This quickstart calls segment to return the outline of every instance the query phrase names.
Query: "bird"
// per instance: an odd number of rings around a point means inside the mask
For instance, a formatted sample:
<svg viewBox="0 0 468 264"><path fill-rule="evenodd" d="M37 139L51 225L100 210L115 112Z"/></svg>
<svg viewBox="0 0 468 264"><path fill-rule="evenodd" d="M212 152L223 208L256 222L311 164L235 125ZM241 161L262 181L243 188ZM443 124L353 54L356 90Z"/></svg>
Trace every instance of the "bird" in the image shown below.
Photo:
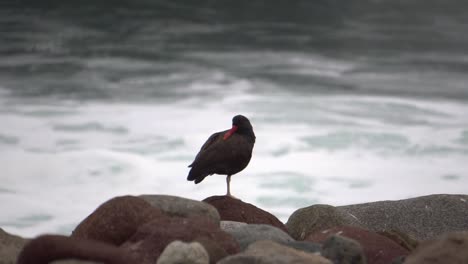
<svg viewBox="0 0 468 264"><path fill-rule="evenodd" d="M187 181L193 181L197 184L204 180L205 177L215 174L222 175L227 175L226 179L227 189L227 196L232 197L230 190L230 184L231 176L245 169L251 160L253 148L255 143L256 137L249 119L242 115L235 115L232 120L232 126L230 129L212 134L202 146L199 152L192 163L187 167L191 168L187 177Z"/></svg>

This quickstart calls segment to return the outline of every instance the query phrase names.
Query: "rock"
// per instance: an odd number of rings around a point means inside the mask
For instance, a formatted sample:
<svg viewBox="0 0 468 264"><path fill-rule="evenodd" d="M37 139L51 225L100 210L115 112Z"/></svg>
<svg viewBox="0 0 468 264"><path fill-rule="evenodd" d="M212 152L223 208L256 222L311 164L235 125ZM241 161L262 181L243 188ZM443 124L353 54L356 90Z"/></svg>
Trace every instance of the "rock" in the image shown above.
<svg viewBox="0 0 468 264"><path fill-rule="evenodd" d="M468 231L463 232L457 232L449 233L434 239L422 242L420 244L405 260L404 264L423 264L427 263L436 264L444 264L448 263L453 264L463 264L468 263Z"/></svg>
<svg viewBox="0 0 468 264"><path fill-rule="evenodd" d="M467 211L468 213L468 195L458 195L438 194L402 200L392 201L384 201L336 207L341 211L355 216L363 226L370 230L376 231L391 230L397 230L408 235L412 238L418 240L424 240L435 237L448 232L468 230Z"/></svg>
<svg viewBox="0 0 468 264"><path fill-rule="evenodd" d="M364 254L363 250L360 244L356 241L352 239L338 235L332 235L325 240L322 247L322 254L325 258L330 259L333 263L346 264L363 264L367 263Z"/></svg>
<svg viewBox="0 0 468 264"><path fill-rule="evenodd" d="M236 229L240 227L245 226L248 224L243 222L229 221L221 221L220 224L221 229L226 232L230 231L231 230Z"/></svg>
<svg viewBox="0 0 468 264"><path fill-rule="evenodd" d="M6 232L2 229L0 227L0 263L8 264L10 263L12 264L16 263L16 260L21 250L28 241L28 240L15 235L10 234Z"/></svg>
<svg viewBox="0 0 468 264"><path fill-rule="evenodd" d="M189 243L185 243L181 241L173 241L167 246L161 254L157 261L157 264L209 264L209 255L205 249L200 243L196 242Z"/></svg>
<svg viewBox="0 0 468 264"><path fill-rule="evenodd" d="M209 217L191 216L186 218L174 217L163 217L155 219L139 227L136 233L121 246L129 252L143 264L155 263L161 253L168 244L173 241L178 240L189 242L202 238L212 240L222 248L229 254L236 254L239 250L239 246L235 239L230 235L224 232L219 228L218 224L213 222Z"/></svg>
<svg viewBox="0 0 468 264"><path fill-rule="evenodd" d="M237 241L241 249L242 250L246 249L249 245L256 241L263 240L269 240L281 243L290 242L294 240L286 233L280 229L270 225L260 224L247 224L228 230L222 230L232 235Z"/></svg>
<svg viewBox="0 0 468 264"><path fill-rule="evenodd" d="M166 214L170 216L186 217L194 215L206 216L212 219L214 222L219 223L220 221L220 216L217 210L211 205L207 203L185 198L175 196L163 195L140 195L139 197L143 199Z"/></svg>
<svg viewBox="0 0 468 264"><path fill-rule="evenodd" d="M389 264L403 264L406 258L405 256L401 256L396 258Z"/></svg>
<svg viewBox="0 0 468 264"><path fill-rule="evenodd" d="M129 237L133 235L139 226L155 218L164 217L163 213L157 209L152 207L149 203L140 198L132 196L124 196L114 198L100 205L97 209L79 224L72 233L71 237L77 238L92 239L112 244L117 246L126 241Z"/></svg>
<svg viewBox="0 0 468 264"><path fill-rule="evenodd" d="M233 198L229 196L213 196L202 200L214 206L218 211L221 217L221 220L235 221L240 222L244 222L250 224L266 224L274 226L281 229L286 232L288 232L287 228L280 220L270 213L258 208L251 204L243 202L240 200Z"/></svg>
<svg viewBox="0 0 468 264"><path fill-rule="evenodd" d="M195 241L201 244L205 249L208 253L210 262L210 264L214 264L218 262L220 260L228 256L229 255L224 248L223 248L217 243L213 240L205 237L198 237L193 241Z"/></svg>
<svg viewBox="0 0 468 264"><path fill-rule="evenodd" d="M263 241L258 241L250 245L243 253L227 257L219 262L219 264L245 264L243 263L251 264L287 264L291 263L300 264L332 264L332 262L317 254L311 254L296 250L279 244L272 241L265 240Z"/></svg>
<svg viewBox="0 0 468 264"><path fill-rule="evenodd" d="M310 234L336 226L351 225L356 226L360 226L359 222L351 215L343 212L332 206L328 205L313 205L308 207L296 210L289 218L286 224L290 234L295 240L302 240Z"/></svg>
<svg viewBox="0 0 468 264"><path fill-rule="evenodd" d="M32 240L25 245L18 257L17 264L47 264L53 261L67 259L86 260L95 261L100 263L117 264L122 264L135 263L135 260L128 254L117 247L103 242L85 239L79 239L56 235L42 235ZM60 263L72 263L70 261Z"/></svg>
<svg viewBox="0 0 468 264"><path fill-rule="evenodd" d="M306 252L311 253L320 253L321 249L321 245L320 244L307 241L290 241L286 242L282 242L279 244L281 244L288 247L293 248L297 250Z"/></svg>
<svg viewBox="0 0 468 264"><path fill-rule="evenodd" d="M310 235L306 239L307 241L322 242L332 235L338 235L352 239L358 242L362 247L368 264L387 264L392 262L395 258L408 255L409 251L398 244L394 241L386 237L371 231L356 227L346 226L341 226L319 231Z"/></svg>
<svg viewBox="0 0 468 264"><path fill-rule="evenodd" d="M397 230L385 230L383 231L377 232L377 233L386 237L392 240L401 246L409 251L413 251L418 245L419 243L420 242L410 237L406 234Z"/></svg>

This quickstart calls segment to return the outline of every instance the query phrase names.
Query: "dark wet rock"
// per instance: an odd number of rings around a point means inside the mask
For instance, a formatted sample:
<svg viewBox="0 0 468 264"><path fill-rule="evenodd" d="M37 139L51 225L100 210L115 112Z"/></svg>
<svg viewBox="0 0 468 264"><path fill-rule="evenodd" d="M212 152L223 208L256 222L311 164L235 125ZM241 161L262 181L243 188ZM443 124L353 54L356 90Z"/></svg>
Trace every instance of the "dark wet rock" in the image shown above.
<svg viewBox="0 0 468 264"><path fill-rule="evenodd" d="M158 208L166 214L170 216L186 217L194 215L206 216L210 218L215 222L220 222L220 217L218 211L211 205L207 203L190 199L175 196L165 195L140 195L139 197L143 199L149 203L154 207Z"/></svg>
<svg viewBox="0 0 468 264"><path fill-rule="evenodd" d="M4 230L0 228L0 263L16 263L16 260L21 250L24 246L29 240L27 239L22 238L18 236L10 234L4 231Z"/></svg>
<svg viewBox="0 0 468 264"><path fill-rule="evenodd" d="M435 264L464 264L468 263L468 231L463 232L455 232L443 235L435 239L425 241L420 243L420 244L405 260L404 264L424 264L428 263Z"/></svg>
<svg viewBox="0 0 468 264"><path fill-rule="evenodd" d="M269 240L274 241L279 243L283 243L290 242L294 240L287 233L280 229L270 225L260 224L248 224L246 225L242 225L235 228L223 230L232 235L237 241L242 251L248 247L248 246L256 241L263 240Z"/></svg>
<svg viewBox="0 0 468 264"><path fill-rule="evenodd" d="M161 211L153 207L147 202L140 198L132 196L124 196L114 198L100 205L95 211L86 218L76 227L71 236L77 238L92 239L116 245L120 245L135 233L139 226L155 218L163 217L164 215Z"/></svg>
<svg viewBox="0 0 468 264"><path fill-rule="evenodd" d="M383 231L377 232L377 233L386 237L392 240L396 243L398 244L409 251L413 251L418 245L419 243L420 242L410 237L406 234L397 230L385 230Z"/></svg>
<svg viewBox="0 0 468 264"><path fill-rule="evenodd" d="M143 264L155 263L161 253L167 245L173 241L178 240L186 242L190 242L202 238L214 241L229 254L234 254L239 252L239 246L235 239L230 235L224 232L219 228L218 224L213 222L209 217L191 216L186 218L174 217L161 217L153 220L139 227L136 233L121 246L129 252Z"/></svg>
<svg viewBox="0 0 468 264"><path fill-rule="evenodd" d="M309 241L322 242L332 235L338 235L350 238L358 242L363 248L367 263L374 264L387 264L392 262L395 258L408 255L409 251L398 244L393 240L374 232L356 227L346 226L342 226L316 232L316 233L310 235L305 239Z"/></svg>
<svg viewBox="0 0 468 264"><path fill-rule="evenodd" d="M119 248L113 245L98 241L85 239L79 239L56 235L42 235L32 240L25 245L18 257L17 264L47 264L53 261L69 259L95 261L100 263L117 264L122 264L135 263L135 260L128 254ZM73 261L67 261L59 263L73 263Z"/></svg>
<svg viewBox="0 0 468 264"><path fill-rule="evenodd" d="M314 205L296 210L289 218L286 224L290 235L297 240L302 240L310 234L336 226L351 225L356 226L360 226L359 222L352 216L347 213L340 211L336 207L328 205Z"/></svg>
<svg viewBox="0 0 468 264"><path fill-rule="evenodd" d="M396 257L390 264L403 264L406 258L406 256L398 256L400 257Z"/></svg>
<svg viewBox="0 0 468 264"><path fill-rule="evenodd" d="M167 246L161 254L156 263L159 264L209 264L209 256L206 250L200 243L196 242L187 243L180 241L173 241Z"/></svg>
<svg viewBox="0 0 468 264"><path fill-rule="evenodd" d="M363 250L360 244L356 241L352 239L338 235L332 235L326 239L323 243L322 248L322 254L325 258L330 259L333 263L342 264L363 264L367 263L364 254Z"/></svg>
<svg viewBox="0 0 468 264"><path fill-rule="evenodd" d="M195 241L201 244L205 249L208 252L210 264L214 264L218 262L220 260L228 256L229 255L224 248L223 248L215 241L209 238L205 237L198 237L193 241Z"/></svg>
<svg viewBox="0 0 468 264"><path fill-rule="evenodd" d="M384 201L336 207L341 211L355 216L363 226L370 230L376 231L391 230L398 230L412 238L418 240L424 240L435 237L448 232L468 230L467 211L468 213L468 195L460 195L438 194L402 200L392 201Z"/></svg>
<svg viewBox="0 0 468 264"><path fill-rule="evenodd" d="M248 263L257 264L287 264L291 263L300 264L332 264L332 262L317 254L312 254L290 248L271 241L265 240L263 241L258 241L252 244L242 253L228 257L220 261L219 264L250 264Z"/></svg>
<svg viewBox="0 0 468 264"><path fill-rule="evenodd" d="M277 218L273 215L268 212L261 209L253 205L231 197L229 196L214 196L206 198L204 201L214 206L218 211L223 221L231 221L244 222L250 224L265 224L274 226L281 229L286 232L288 231L285 225Z"/></svg>

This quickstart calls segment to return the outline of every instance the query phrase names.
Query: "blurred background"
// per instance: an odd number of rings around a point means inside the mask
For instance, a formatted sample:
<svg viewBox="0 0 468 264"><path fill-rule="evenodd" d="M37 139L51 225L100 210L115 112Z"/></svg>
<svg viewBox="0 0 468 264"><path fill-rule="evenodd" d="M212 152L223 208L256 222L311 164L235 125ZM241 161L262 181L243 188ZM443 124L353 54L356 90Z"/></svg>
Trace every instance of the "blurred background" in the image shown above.
<svg viewBox="0 0 468 264"><path fill-rule="evenodd" d="M134 194L167 194L196 199L225 194L225 176L211 176L198 185L186 181L188 168L202 144L212 133L230 128L233 115L242 114L251 119L257 138L252 160L246 169L232 178L231 186L233 195L272 213L284 222L295 209L319 203L340 205L390 199L400 199L436 193L468 193L468 2L461 0L405 0L223 1L116 0L110 1L31 1L7 0L0 4L0 227L10 232L28 237L44 233L69 234L77 224L103 202L117 195Z"/></svg>

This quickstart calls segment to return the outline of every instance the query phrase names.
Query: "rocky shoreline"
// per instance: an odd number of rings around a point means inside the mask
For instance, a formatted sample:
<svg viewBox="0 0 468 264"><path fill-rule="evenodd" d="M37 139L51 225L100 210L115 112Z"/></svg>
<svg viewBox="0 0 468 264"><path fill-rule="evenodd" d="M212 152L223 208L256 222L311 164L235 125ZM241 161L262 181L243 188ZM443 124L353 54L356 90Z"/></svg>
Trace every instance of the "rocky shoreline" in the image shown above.
<svg viewBox="0 0 468 264"><path fill-rule="evenodd" d="M15 263L22 264L63 263L106 263L121 264L125 263L146 264L192 263L197 264L219 263L224 264L251 263L367 263L371 264L468 263L468 195L456 195L439 194L395 201L384 201L344 206L314 205L296 210L284 224L271 214L251 204L226 196L213 196L201 201L166 195L149 195L116 197L102 204L76 227L71 236L43 235L30 240L6 233L0 227L0 264Z"/></svg>

